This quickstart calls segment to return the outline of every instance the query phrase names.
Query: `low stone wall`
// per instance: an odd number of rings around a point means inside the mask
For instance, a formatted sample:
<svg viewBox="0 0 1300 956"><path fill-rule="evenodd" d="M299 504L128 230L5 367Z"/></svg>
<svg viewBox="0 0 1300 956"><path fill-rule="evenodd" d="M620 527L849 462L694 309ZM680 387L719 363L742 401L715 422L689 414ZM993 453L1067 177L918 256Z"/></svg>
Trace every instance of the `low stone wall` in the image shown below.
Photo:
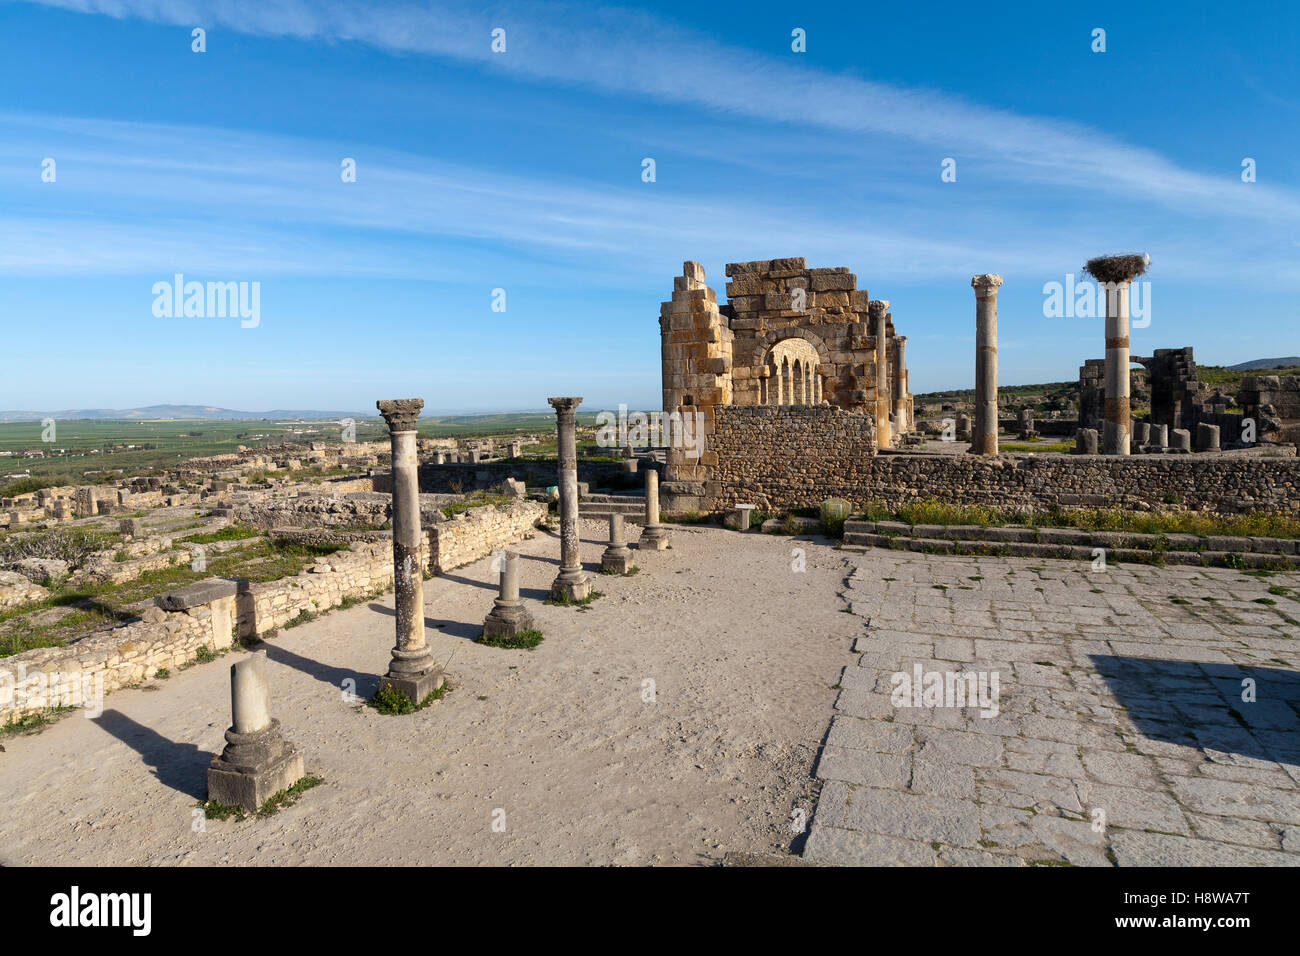
<svg viewBox="0 0 1300 956"><path fill-rule="evenodd" d="M1053 507L1102 507L1144 511L1159 508L1231 514L1239 513L1300 514L1300 458L1223 455L1076 456L1069 455L993 456L888 453L850 463L837 462L831 470L816 447L787 446L780 450L785 463L775 467L745 457L741 466L717 470L728 478L720 483L711 510L719 511L739 502L754 503L766 511L813 507L829 497L844 497L857 507L872 502L896 505L930 499L970 505L976 504L1035 511Z"/></svg>
<svg viewBox="0 0 1300 956"><path fill-rule="evenodd" d="M106 632L97 633L67 646L35 649L0 659L0 726L56 706L86 707L93 717L106 693L153 678L160 669L174 670L196 659L202 646L216 651L232 646L233 634L228 611L223 615L209 604L172 612L150 607L140 620Z"/></svg>
<svg viewBox="0 0 1300 956"><path fill-rule="evenodd" d="M661 491L664 513L721 512L739 503L751 503L768 512L815 507L829 497L843 497L858 507L870 502L897 505L927 499L1036 511L1055 506L1117 507L1131 510L1176 509L1227 514L1250 512L1300 515L1300 460L1292 455L1217 453L1190 455L1090 456L1052 454L984 456L889 452L875 453L874 426L870 416L833 407L718 406L714 432L692 480L674 480L672 463Z"/></svg>
<svg viewBox="0 0 1300 956"><path fill-rule="evenodd" d="M547 507L541 502L519 499L502 508L489 505L476 508L458 514L428 529L430 560L430 568L436 573L442 573L475 561L491 553L494 549L521 539L531 533L547 512Z"/></svg>
<svg viewBox="0 0 1300 956"><path fill-rule="evenodd" d="M91 697L83 688L94 686L101 695L154 677L160 668L173 670L196 659L202 646L216 651L232 646L234 632L245 638L259 637L292 621L305 611L313 615L393 588L393 555L390 534L378 533L380 540L357 540L344 549L323 557L297 575L266 583L228 582L215 578L180 590L187 592L227 588L235 594L198 605L175 599L176 592L158 597L158 606L147 609L139 620L61 647L35 649L0 659L0 725L60 703L80 706ZM502 509L488 504L426 527L429 568L442 573L478 559L529 534L546 513L545 504L521 499ZM15 603L42 598L46 591L16 574L0 571L0 594L13 596ZM62 699L17 690L22 680L63 687Z"/></svg>
<svg viewBox="0 0 1300 956"><path fill-rule="evenodd" d="M391 589L393 582L393 555L390 541L355 542L347 549L321 558L312 566L291 577L263 583L240 582L236 602L236 624L241 637L260 637L283 626L304 612L316 614L338 606L348 599L356 600Z"/></svg>

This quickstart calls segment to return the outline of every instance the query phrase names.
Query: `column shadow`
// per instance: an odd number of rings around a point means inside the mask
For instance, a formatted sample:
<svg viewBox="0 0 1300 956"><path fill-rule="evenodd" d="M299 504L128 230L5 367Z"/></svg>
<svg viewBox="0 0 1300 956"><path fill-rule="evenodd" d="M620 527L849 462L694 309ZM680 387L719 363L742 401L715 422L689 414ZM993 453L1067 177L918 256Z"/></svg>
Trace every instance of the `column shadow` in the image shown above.
<svg viewBox="0 0 1300 956"><path fill-rule="evenodd" d="M196 745L177 743L118 711L109 709L93 721L107 732L132 748L152 770L153 774L163 785L198 800L207 799L206 771L214 754L200 750Z"/></svg>
<svg viewBox="0 0 1300 956"><path fill-rule="evenodd" d="M378 675L358 672L350 669L337 667L300 655L274 643L264 641L250 648L255 651L264 650L268 660L290 667L329 685L342 690L344 680L353 680L356 695L369 698L378 687Z"/></svg>
<svg viewBox="0 0 1300 956"><path fill-rule="evenodd" d="M1090 655L1092 662L1140 732L1152 740L1300 766L1300 672L1280 667L1250 666L1177 660L1158 660L1107 655Z"/></svg>

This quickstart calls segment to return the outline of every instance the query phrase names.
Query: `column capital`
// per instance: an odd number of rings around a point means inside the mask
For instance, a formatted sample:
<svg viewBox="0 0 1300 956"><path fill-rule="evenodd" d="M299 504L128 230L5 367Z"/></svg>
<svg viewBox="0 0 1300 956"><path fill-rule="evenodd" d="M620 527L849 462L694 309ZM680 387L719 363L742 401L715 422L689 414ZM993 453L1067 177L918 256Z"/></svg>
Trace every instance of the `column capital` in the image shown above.
<svg viewBox="0 0 1300 956"><path fill-rule="evenodd" d="M996 295L997 290L1003 283L1003 277L998 274L982 274L971 277L971 285L976 291L977 297L983 298Z"/></svg>
<svg viewBox="0 0 1300 956"><path fill-rule="evenodd" d="M549 404L555 408L557 415L560 419L571 419L575 417L577 408L584 399L581 397L551 397L547 399Z"/></svg>
<svg viewBox="0 0 1300 956"><path fill-rule="evenodd" d="M377 400L376 405L380 413L387 423L391 432L416 430L418 418L425 402L420 398Z"/></svg>
<svg viewBox="0 0 1300 956"><path fill-rule="evenodd" d="M888 314L891 304L889 300L870 300L868 304L868 309L869 315L872 320L879 320L883 318Z"/></svg>

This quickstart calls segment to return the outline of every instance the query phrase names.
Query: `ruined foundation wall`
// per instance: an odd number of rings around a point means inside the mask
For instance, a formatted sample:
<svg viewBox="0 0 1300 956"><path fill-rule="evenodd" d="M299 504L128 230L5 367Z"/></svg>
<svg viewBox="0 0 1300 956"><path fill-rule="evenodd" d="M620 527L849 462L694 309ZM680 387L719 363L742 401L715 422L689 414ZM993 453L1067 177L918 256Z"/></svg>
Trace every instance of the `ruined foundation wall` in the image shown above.
<svg viewBox="0 0 1300 956"><path fill-rule="evenodd" d="M739 502L751 502L766 510L782 511L816 505L830 496L843 497L858 507L870 502L897 504L936 499L956 504L983 505L1037 511L1054 506L1120 508L1131 510L1176 509L1234 513L1300 514L1300 458L1225 455L1124 457L1055 455L980 457L974 456L883 454L849 461L833 456L823 460L820 442L806 439L771 443L760 423L737 423L719 439L719 465L715 476L718 493L696 510L716 512ZM787 463L780 468L763 460L769 447Z"/></svg>

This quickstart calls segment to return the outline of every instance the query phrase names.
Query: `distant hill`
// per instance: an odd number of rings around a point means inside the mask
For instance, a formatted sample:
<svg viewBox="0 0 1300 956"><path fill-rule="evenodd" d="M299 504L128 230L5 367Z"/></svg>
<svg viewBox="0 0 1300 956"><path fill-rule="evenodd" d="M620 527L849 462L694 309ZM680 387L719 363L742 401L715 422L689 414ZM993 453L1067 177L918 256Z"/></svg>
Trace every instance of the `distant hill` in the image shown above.
<svg viewBox="0 0 1300 956"><path fill-rule="evenodd" d="M1227 367L1230 371L1255 371L1300 366L1300 355L1280 358L1258 359Z"/></svg>
<svg viewBox="0 0 1300 956"><path fill-rule="evenodd" d="M305 409L277 409L256 412L227 409L209 406L163 404L138 408L118 409L75 409L54 411L20 410L0 411L0 421L37 421L47 418L58 420L88 419L93 420L143 420L166 419L193 420L335 420L348 417L361 420L377 416L375 412L309 410Z"/></svg>

